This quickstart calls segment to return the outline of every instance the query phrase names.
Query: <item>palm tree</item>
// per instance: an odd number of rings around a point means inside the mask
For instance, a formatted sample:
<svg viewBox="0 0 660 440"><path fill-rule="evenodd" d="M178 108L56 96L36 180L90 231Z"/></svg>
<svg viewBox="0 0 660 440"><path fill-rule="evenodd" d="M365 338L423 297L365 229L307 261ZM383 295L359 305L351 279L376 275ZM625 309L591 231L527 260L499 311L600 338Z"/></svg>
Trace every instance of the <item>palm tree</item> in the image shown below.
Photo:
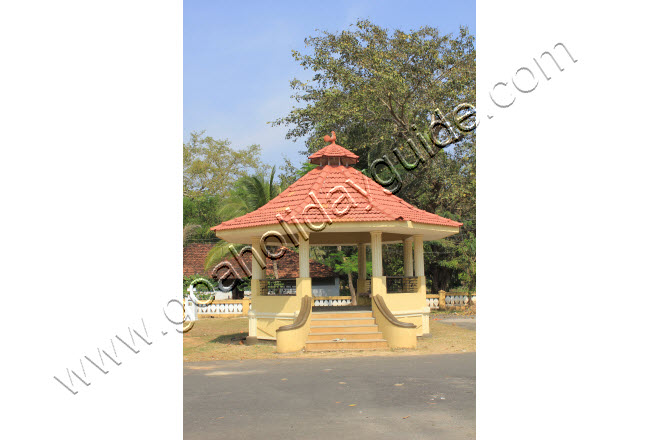
<svg viewBox="0 0 660 440"><path fill-rule="evenodd" d="M275 183L275 175L276 167L273 166L269 177L264 173L242 177L236 182L229 198L223 203L218 213L223 222L246 214L260 208L280 194L282 190L281 186ZM224 259L229 252L229 243L224 241L220 241L212 248L207 257L205 263L206 271ZM277 272L276 260L273 260L274 266L274 271L277 277Z"/></svg>

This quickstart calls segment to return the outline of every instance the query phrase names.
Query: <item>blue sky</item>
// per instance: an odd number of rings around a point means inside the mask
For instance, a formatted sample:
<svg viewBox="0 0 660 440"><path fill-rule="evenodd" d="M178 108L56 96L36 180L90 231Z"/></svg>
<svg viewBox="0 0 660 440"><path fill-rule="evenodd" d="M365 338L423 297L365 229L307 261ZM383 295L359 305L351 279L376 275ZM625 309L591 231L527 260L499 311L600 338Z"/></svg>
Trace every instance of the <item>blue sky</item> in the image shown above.
<svg viewBox="0 0 660 440"><path fill-rule="evenodd" d="M304 37L317 34L316 29L334 32L346 29L358 19L367 18L379 26L408 30L427 25L437 27L441 33L456 33L460 25L467 25L475 35L475 1L427 1L421 2L393 1L273 2L258 1L248 2L194 1L184 0L184 48L183 52L184 72L184 113L183 120L184 140L188 140L190 131L203 131L216 138L229 139L236 148L256 143L262 146L264 163L281 165L283 153L298 164L307 159L297 153L304 148L303 139L294 142L285 138L286 127L272 127L266 123L287 114L294 104L289 83L292 78L306 79L311 75L298 66L291 56L292 49L305 52Z"/></svg>

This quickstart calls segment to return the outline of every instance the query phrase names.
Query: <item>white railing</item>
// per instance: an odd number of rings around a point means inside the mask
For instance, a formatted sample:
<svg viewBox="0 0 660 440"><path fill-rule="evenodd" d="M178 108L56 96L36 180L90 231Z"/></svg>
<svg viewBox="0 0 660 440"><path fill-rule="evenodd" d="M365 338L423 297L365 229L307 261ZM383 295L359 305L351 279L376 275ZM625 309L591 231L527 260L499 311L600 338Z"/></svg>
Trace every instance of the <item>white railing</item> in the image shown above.
<svg viewBox="0 0 660 440"><path fill-rule="evenodd" d="M197 308L197 315L246 315L252 303L244 300L214 300L211 304L205 305L199 305ZM248 309L245 311L245 303L248 302Z"/></svg>
<svg viewBox="0 0 660 440"><path fill-rule="evenodd" d="M467 306L469 298L467 294L461 293L444 293L444 307L462 307ZM428 294L426 298L427 306L431 309L439 309L442 303L442 295L438 294L436 295ZM472 294L472 303L476 305L476 295Z"/></svg>
<svg viewBox="0 0 660 440"><path fill-rule="evenodd" d="M313 306L346 306L351 304L351 297L342 296L334 297L313 297Z"/></svg>
<svg viewBox="0 0 660 440"><path fill-rule="evenodd" d="M465 295L445 295L445 305L448 306L463 306L467 305L469 296Z"/></svg>
<svg viewBox="0 0 660 440"><path fill-rule="evenodd" d="M427 306L431 309L439 309L440 299L439 295L427 295L426 302L427 302Z"/></svg>

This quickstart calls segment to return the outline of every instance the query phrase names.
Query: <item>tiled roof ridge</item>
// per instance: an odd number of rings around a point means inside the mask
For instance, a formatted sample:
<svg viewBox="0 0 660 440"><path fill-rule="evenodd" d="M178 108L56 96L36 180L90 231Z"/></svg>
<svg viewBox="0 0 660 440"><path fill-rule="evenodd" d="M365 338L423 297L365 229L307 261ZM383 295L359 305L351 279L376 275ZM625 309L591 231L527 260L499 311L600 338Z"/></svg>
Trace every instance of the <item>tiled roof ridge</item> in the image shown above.
<svg viewBox="0 0 660 440"><path fill-rule="evenodd" d="M347 157L357 159L360 157L358 155L345 148L340 145L333 143L322 148L308 157L308 159L312 159L319 158L324 156L343 157Z"/></svg>

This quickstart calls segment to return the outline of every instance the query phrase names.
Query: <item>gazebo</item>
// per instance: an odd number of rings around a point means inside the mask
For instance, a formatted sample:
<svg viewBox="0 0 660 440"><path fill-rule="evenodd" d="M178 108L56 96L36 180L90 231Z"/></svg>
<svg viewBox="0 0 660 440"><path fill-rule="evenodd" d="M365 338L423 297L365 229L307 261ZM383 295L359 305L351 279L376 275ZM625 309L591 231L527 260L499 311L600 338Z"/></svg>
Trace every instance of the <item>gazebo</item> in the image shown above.
<svg viewBox="0 0 660 440"><path fill-rule="evenodd" d="M252 245L244 249L252 253L252 309L249 314L249 344L259 339L277 340L277 352L308 350L390 348L415 348L418 337L429 333L423 246L424 240L438 240L457 233L462 224L416 208L352 167L359 157L336 143L336 135L323 138L330 144L310 156L310 162L318 165L261 208L212 228L218 237L230 243ZM312 312L312 281L309 270L310 246L358 245L358 269L357 292L366 302L366 310ZM287 247L297 248L299 255L299 276L296 280L295 295L268 295L268 284L263 269L267 258L281 258ZM382 248L383 243L403 243L404 274L396 293L388 290L388 277L383 273ZM372 277L367 279L367 245L371 247Z"/></svg>

